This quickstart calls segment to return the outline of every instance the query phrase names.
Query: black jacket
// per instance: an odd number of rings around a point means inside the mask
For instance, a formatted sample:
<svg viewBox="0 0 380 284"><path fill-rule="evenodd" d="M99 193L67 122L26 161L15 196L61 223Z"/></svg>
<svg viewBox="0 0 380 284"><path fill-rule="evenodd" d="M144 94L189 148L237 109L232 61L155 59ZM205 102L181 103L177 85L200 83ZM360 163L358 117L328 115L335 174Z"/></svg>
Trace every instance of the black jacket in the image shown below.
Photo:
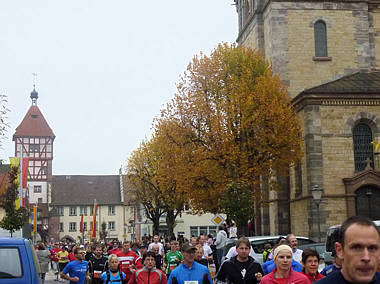
<svg viewBox="0 0 380 284"><path fill-rule="evenodd" d="M224 282L235 284L258 284L255 274L259 272L264 275L261 265L255 261L252 257L248 257L249 264L246 272L244 278L237 264L237 255L229 260L225 261L220 268L216 276L217 280Z"/></svg>

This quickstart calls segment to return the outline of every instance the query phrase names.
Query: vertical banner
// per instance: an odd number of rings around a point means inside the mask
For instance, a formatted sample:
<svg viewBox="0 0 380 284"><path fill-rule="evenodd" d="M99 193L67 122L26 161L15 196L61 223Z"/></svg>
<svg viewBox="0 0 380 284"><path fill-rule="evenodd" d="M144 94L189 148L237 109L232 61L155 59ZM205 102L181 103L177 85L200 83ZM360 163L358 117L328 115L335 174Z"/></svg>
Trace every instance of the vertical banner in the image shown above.
<svg viewBox="0 0 380 284"><path fill-rule="evenodd" d="M33 232L35 233L37 230L37 207L38 206L34 205L33 212L34 217L33 224Z"/></svg>
<svg viewBox="0 0 380 284"><path fill-rule="evenodd" d="M30 158L23 158L22 161L22 198L22 206L25 207L26 205L26 196L28 177L29 159Z"/></svg>
<svg viewBox="0 0 380 284"><path fill-rule="evenodd" d="M17 167L18 169L18 174L16 179L15 182L18 188L20 184L20 159L15 157L10 157L10 163L11 167ZM22 192L21 191L18 193L18 197L15 202L16 209L19 209L21 205L21 196Z"/></svg>
<svg viewBox="0 0 380 284"><path fill-rule="evenodd" d="M84 230L84 213L82 213L81 216L81 221L80 225L81 223L80 232L82 232L83 234Z"/></svg>
<svg viewBox="0 0 380 284"><path fill-rule="evenodd" d="M22 167L22 188L26 189L27 187L28 175L29 159L30 158L23 158L22 161L23 162Z"/></svg>
<svg viewBox="0 0 380 284"><path fill-rule="evenodd" d="M96 218L98 205L95 201L93 215L93 221L92 234L92 238L96 238Z"/></svg>

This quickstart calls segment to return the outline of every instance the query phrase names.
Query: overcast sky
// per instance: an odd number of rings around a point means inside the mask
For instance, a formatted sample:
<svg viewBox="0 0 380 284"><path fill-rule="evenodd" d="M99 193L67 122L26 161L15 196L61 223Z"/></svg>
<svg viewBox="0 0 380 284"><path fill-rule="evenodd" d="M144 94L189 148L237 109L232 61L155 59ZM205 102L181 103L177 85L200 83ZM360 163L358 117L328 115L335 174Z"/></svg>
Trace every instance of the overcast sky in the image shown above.
<svg viewBox="0 0 380 284"><path fill-rule="evenodd" d="M37 73L38 106L55 134L53 169L53 174L117 174L120 167L124 165L131 151L137 148L144 137L150 137L152 120L173 96L176 82L193 56L201 51L208 53L220 42L234 42L237 36L237 14L232 0L147 0L143 1L119 0L50 0L18 1L3 1L0 5L0 93L7 95L9 108L8 121L11 126L3 143L0 158L5 160L14 155L14 144L12 136L31 105L30 94L33 88L33 73Z"/></svg>

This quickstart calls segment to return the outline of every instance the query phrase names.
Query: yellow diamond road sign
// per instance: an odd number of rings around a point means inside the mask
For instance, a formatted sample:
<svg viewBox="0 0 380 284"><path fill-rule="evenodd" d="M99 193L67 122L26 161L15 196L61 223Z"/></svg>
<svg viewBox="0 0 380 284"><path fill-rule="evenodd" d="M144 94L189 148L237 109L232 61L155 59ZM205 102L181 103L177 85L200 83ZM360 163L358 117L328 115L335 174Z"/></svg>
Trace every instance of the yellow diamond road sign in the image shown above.
<svg viewBox="0 0 380 284"><path fill-rule="evenodd" d="M218 214L216 214L211 220L213 224L218 225L222 224L222 223L224 220L224 218Z"/></svg>

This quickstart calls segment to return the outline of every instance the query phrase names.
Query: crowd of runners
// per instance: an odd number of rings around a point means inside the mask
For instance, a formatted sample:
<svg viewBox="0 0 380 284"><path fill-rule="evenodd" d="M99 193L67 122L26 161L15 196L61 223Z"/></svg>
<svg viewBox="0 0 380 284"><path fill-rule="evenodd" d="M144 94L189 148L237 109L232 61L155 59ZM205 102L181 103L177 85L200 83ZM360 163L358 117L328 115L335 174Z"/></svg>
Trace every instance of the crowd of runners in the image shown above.
<svg viewBox="0 0 380 284"><path fill-rule="evenodd" d="M249 240L241 236L227 255L227 259L222 259L224 246L227 240L228 233L221 226L216 237L202 235L197 238L193 237L188 240L182 237L161 242L159 236L155 236L151 239L145 238L140 242L133 242L125 241L121 243L116 240L109 244L95 243L90 243L77 246L56 243L50 249L50 256L52 268L55 272L57 281L68 280L72 283L96 283L163 284L203 284L222 283L245 284L312 284L319 280L318 284L361 283L369 283L380 284L380 265L380 235L373 222L363 217L354 217L347 219L342 225L340 231L340 241L335 244L334 263L319 272L318 267L320 258L319 253L312 249L299 250L297 246L297 239L293 234L289 234L285 239L280 239L273 248L268 245L263 255L263 265L249 255L252 249ZM39 249L44 249L40 243Z"/></svg>

